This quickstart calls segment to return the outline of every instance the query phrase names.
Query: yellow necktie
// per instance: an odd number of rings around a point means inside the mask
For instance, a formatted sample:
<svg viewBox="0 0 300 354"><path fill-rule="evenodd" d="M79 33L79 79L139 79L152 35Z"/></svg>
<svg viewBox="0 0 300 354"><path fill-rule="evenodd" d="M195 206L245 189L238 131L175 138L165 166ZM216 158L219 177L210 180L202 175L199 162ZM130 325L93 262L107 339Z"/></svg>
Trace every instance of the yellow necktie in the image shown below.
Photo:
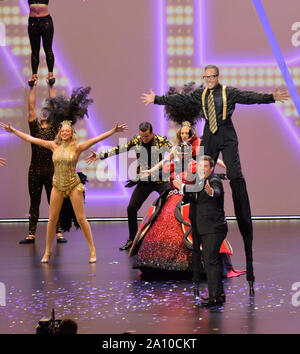
<svg viewBox="0 0 300 354"><path fill-rule="evenodd" d="M213 95L213 90L211 90L208 97L208 109L209 125L210 131L214 134L217 130L218 129L217 124L215 108L214 100Z"/></svg>

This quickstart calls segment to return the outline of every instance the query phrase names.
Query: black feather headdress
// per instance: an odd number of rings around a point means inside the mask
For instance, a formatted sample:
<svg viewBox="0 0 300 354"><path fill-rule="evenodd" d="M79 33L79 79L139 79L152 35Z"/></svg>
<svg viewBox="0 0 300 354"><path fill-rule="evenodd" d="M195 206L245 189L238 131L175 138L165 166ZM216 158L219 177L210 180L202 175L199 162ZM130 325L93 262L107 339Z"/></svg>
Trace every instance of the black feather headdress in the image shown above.
<svg viewBox="0 0 300 354"><path fill-rule="evenodd" d="M60 124L64 121L71 121L71 124L74 125L78 119L83 119L86 115L88 118L88 106L94 101L87 97L92 89L89 87L80 87L73 90L70 98L63 96L57 96L54 98L47 98L45 104L42 110L43 114L47 117L47 122L54 126L58 126Z"/></svg>
<svg viewBox="0 0 300 354"><path fill-rule="evenodd" d="M183 121L187 121L191 123L192 126L194 126L197 120L201 118L200 116L201 112L201 102L198 104L192 104L181 106L170 106L166 105L164 109L165 115L166 118L178 124L182 124ZM174 87L170 87L166 95L183 94L187 94L193 91L197 88L195 82L190 82L185 84L182 89L178 89Z"/></svg>

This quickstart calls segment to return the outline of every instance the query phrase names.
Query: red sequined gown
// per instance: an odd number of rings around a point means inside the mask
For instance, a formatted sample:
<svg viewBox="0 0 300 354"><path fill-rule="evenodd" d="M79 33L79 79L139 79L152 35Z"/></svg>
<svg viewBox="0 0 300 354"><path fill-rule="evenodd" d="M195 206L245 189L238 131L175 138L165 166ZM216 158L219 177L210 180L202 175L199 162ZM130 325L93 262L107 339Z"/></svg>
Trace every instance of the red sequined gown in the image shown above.
<svg viewBox="0 0 300 354"><path fill-rule="evenodd" d="M181 201L183 196L175 188L161 196L152 204L139 227L138 231L129 254L131 256L136 255L135 266L143 271L148 270L181 271L192 271L192 233L186 238L188 227L183 222L191 223L188 217L189 204L187 204L185 210L181 207ZM232 268L230 256L232 253L232 249L226 238L222 245L220 252L223 257L223 275L226 277L231 277L239 275L245 271L237 271ZM195 159L201 140L197 137L192 137L188 142L192 148L193 158ZM177 171L170 174L170 183L172 188L172 181L176 178L185 179L186 175Z"/></svg>
<svg viewBox="0 0 300 354"><path fill-rule="evenodd" d="M192 252L184 244L182 223L176 219L174 211L177 205L183 197L175 188L169 192L169 193L157 216L144 235L142 243L137 254L136 262L136 266L140 268L150 268L161 269L171 271L183 271L191 269L192 259ZM199 148L201 141L198 137L193 137L187 142L192 148L192 157L195 158ZM172 186L172 180L176 177L176 173L172 172L170 176L171 188Z"/></svg>
<svg viewBox="0 0 300 354"><path fill-rule="evenodd" d="M166 201L158 215L146 234L138 252L136 261L138 267L147 267L175 271L183 271L191 269L192 257L192 252L188 250L184 243L183 234L184 234L181 223L176 219L174 211L178 202L182 199L182 195L178 194L170 194L174 191L171 191L168 196Z"/></svg>

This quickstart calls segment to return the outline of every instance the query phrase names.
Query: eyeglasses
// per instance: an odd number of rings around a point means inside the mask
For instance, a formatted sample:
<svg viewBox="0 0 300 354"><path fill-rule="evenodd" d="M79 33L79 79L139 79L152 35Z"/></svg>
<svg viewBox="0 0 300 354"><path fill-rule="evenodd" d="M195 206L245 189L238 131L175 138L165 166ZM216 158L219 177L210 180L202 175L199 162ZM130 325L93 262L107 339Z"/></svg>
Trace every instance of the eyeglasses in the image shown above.
<svg viewBox="0 0 300 354"><path fill-rule="evenodd" d="M212 75L208 76L203 76L203 79L207 80L212 79L214 79L218 77L218 75Z"/></svg>

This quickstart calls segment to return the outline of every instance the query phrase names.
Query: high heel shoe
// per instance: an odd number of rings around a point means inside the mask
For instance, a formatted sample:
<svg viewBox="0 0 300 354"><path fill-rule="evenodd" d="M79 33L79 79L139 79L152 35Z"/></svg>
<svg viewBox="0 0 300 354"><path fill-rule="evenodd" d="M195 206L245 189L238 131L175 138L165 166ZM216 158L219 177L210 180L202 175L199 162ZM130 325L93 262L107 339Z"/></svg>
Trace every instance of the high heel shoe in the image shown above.
<svg viewBox="0 0 300 354"><path fill-rule="evenodd" d="M56 80L54 76L48 76L48 82L51 88L53 85L54 85Z"/></svg>
<svg viewBox="0 0 300 354"><path fill-rule="evenodd" d="M46 254L46 252L41 260L41 263L48 263L51 256L51 252L50 254Z"/></svg>
<svg viewBox="0 0 300 354"><path fill-rule="evenodd" d="M97 263L95 262L97 261L96 254L92 255L91 254L89 261L90 265L92 263Z"/></svg>
<svg viewBox="0 0 300 354"><path fill-rule="evenodd" d="M19 242L19 244L33 244L35 242L35 238L34 235L28 235L27 237Z"/></svg>
<svg viewBox="0 0 300 354"><path fill-rule="evenodd" d="M38 79L38 77L37 76L33 76L28 82L28 84L30 87L34 87L35 84Z"/></svg>

